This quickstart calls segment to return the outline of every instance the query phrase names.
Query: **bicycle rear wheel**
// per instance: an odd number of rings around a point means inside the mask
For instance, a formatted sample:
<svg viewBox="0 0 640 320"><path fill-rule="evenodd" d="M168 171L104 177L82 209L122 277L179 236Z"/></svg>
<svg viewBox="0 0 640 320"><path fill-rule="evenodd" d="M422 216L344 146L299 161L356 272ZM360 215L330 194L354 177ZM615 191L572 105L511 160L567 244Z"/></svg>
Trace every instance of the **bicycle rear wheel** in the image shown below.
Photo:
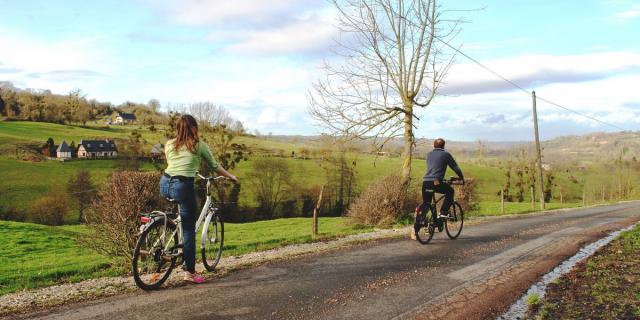
<svg viewBox="0 0 640 320"><path fill-rule="evenodd" d="M151 290L159 288L168 278L176 264L177 256L176 248L178 243L178 234L174 233L175 225L169 222L165 231L164 220L160 219L155 221L143 231L138 240L135 247L133 257L133 274L134 280L137 286L144 290Z"/></svg>
<svg viewBox="0 0 640 320"><path fill-rule="evenodd" d="M464 222L464 213L461 207L458 202L454 202L451 208L450 212L449 217L446 221L445 225L445 229L448 236L452 240L457 238L460 234L462 230Z"/></svg>
<svg viewBox="0 0 640 320"><path fill-rule="evenodd" d="M433 236L435 232L435 224L433 220L433 216L432 212L434 209L432 206L430 211L420 213L417 217L414 225L415 233L417 239L422 245L429 243Z"/></svg>
<svg viewBox="0 0 640 320"><path fill-rule="evenodd" d="M202 259L204 267L210 272L214 271L221 257L224 241L224 224L221 215L217 214L213 214L208 217L203 228L201 241L202 249Z"/></svg>

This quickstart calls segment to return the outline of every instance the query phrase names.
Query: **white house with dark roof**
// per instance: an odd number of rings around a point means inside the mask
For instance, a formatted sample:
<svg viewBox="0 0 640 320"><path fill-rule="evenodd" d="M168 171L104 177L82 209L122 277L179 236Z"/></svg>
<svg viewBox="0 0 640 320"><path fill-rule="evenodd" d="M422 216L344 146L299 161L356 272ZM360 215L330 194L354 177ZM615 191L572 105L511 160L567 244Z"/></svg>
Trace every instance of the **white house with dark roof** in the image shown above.
<svg viewBox="0 0 640 320"><path fill-rule="evenodd" d="M135 123L137 119L134 113L128 113L120 112L116 118L115 123L116 124L128 124Z"/></svg>
<svg viewBox="0 0 640 320"><path fill-rule="evenodd" d="M56 150L56 157L59 159L68 159L72 158L72 151L71 149L64 140L60 143L60 144Z"/></svg>
<svg viewBox="0 0 640 320"><path fill-rule="evenodd" d="M151 148L150 153L152 157L163 157L164 155L164 145L160 143L157 143Z"/></svg>
<svg viewBox="0 0 640 320"><path fill-rule="evenodd" d="M96 159L97 158L115 158L118 154L116 145L114 141L109 139L101 140L86 140L82 139L78 145L78 150L77 154L78 158Z"/></svg>

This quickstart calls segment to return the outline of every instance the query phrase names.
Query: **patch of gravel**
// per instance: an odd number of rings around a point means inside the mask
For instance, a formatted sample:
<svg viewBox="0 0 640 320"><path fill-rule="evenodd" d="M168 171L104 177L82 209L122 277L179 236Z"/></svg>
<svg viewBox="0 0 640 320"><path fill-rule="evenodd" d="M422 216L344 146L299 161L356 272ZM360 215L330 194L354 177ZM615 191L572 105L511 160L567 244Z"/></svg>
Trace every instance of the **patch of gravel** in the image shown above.
<svg viewBox="0 0 640 320"><path fill-rule="evenodd" d="M75 302L84 301L131 292L138 290L131 276L124 277L110 277L98 278L75 283L63 284L36 289L32 289L0 296L0 317L34 311ZM302 255L318 253L345 247L364 242L389 238L408 236L410 231L409 227L395 229L382 229L364 233L351 235L333 240L326 241L292 245L264 251L254 252L238 256L225 257L221 259L216 273L203 274L208 278L215 278L237 269L270 261L280 260ZM181 285L184 273L180 268L176 268L164 286L169 287ZM202 265L198 265L198 269L203 270Z"/></svg>

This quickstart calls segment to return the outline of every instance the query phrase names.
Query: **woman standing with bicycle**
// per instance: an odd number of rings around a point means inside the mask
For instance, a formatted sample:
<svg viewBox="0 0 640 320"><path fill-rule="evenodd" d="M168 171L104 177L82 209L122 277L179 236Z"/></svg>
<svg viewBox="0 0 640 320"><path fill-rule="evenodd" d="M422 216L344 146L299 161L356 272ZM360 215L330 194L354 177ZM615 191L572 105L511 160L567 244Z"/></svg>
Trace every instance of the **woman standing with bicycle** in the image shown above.
<svg viewBox="0 0 640 320"><path fill-rule="evenodd" d="M182 115L177 123L177 137L168 141L165 146L165 154L168 165L160 181L160 192L163 197L172 198L179 204L179 212L183 230L183 255L187 273L185 280L197 283L202 283L206 280L195 272L196 252L196 233L195 226L198 215L196 207L196 198L194 184L194 178L200 166L200 162L203 158L213 171L236 182L237 178L220 166L214 159L208 145L199 139L197 121L190 115Z"/></svg>

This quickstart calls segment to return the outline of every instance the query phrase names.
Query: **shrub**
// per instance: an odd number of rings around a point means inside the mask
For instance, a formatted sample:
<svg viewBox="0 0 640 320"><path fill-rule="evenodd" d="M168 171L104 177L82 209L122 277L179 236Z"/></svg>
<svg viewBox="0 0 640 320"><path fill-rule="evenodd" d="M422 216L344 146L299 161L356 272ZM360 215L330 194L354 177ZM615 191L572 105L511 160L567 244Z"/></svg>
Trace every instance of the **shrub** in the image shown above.
<svg viewBox="0 0 640 320"><path fill-rule="evenodd" d="M407 200L414 197L408 197L408 189L401 181L401 177L397 175L389 175L371 184L349 207L347 215L350 218L356 223L370 225L390 225L406 213Z"/></svg>
<svg viewBox="0 0 640 320"><path fill-rule="evenodd" d="M135 246L138 230L138 213L145 212L159 209L160 204L159 185L160 174L155 172L151 173L124 171L114 172L104 188L100 190L86 214L86 220L90 230L85 237L81 239L87 246L99 253L110 257L116 265L124 266L129 264L132 258L131 253Z"/></svg>
<svg viewBox="0 0 640 320"><path fill-rule="evenodd" d="M62 225L64 222L64 217L67 210L69 202L66 196L61 193L55 193L39 199L33 203L28 212L28 220L35 223L56 226Z"/></svg>
<svg viewBox="0 0 640 320"><path fill-rule="evenodd" d="M474 179L465 179L465 185L455 185L455 196L456 200L461 206L465 212L469 212L477 208L477 200L476 187L477 185Z"/></svg>
<svg viewBox="0 0 640 320"><path fill-rule="evenodd" d="M13 206L9 207L6 207L0 206L0 220L4 220L21 222L25 220L25 214L14 207Z"/></svg>

